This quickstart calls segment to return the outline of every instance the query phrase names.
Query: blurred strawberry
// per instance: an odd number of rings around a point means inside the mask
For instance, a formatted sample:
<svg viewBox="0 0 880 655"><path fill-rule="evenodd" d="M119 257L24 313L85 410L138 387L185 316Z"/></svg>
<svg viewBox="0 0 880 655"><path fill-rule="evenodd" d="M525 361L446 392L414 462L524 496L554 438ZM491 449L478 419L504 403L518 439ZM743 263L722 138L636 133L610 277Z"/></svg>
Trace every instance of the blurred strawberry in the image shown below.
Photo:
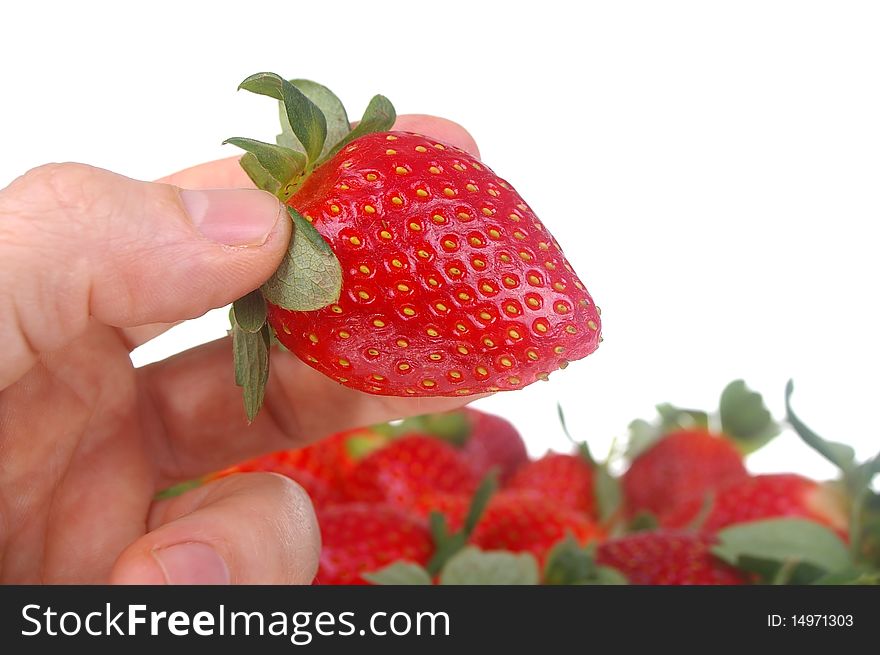
<svg viewBox="0 0 880 655"><path fill-rule="evenodd" d="M485 550L507 550L517 552L525 551L533 553L541 564L549 552L555 544L569 535L582 545L604 537L603 532L591 519L579 512L554 502L550 499L530 491L503 491L491 499L486 509L471 535L470 542Z"/></svg>
<svg viewBox="0 0 880 655"><path fill-rule="evenodd" d="M448 412L423 415L406 419L398 429L400 433L416 432L433 436L449 442L459 448L478 479L481 479L493 469L498 472L500 482L505 482L517 469L528 461L528 455L522 437L512 423L501 417L471 408L466 408Z"/></svg>
<svg viewBox="0 0 880 655"><path fill-rule="evenodd" d="M528 455L521 435L511 422L501 417L470 408L463 410L470 424L470 431L461 449L463 455L474 471L478 478L482 478L492 470L497 468L499 480L502 484L519 468L528 462Z"/></svg>
<svg viewBox="0 0 880 655"><path fill-rule="evenodd" d="M401 508L382 504L368 504L354 503L329 508L318 515L322 539L322 549L315 584L330 585L354 584L358 585L369 584L360 575L377 570L395 561L404 561L426 565L434 549L432 538L424 521Z"/></svg>
<svg viewBox="0 0 880 655"><path fill-rule="evenodd" d="M432 512L439 512L445 516L450 530L456 531L461 529L471 503L471 499L468 495L445 492L428 492L420 496L409 504L409 508L417 515L427 519Z"/></svg>
<svg viewBox="0 0 880 655"><path fill-rule="evenodd" d="M596 560L599 564L615 568L625 576L631 584L642 585L737 585L746 583L747 579L741 572L718 559L709 551L714 541L710 535L660 530L651 532L640 532L604 542L598 546Z"/></svg>
<svg viewBox="0 0 880 655"><path fill-rule="evenodd" d="M388 436L370 428L362 428L334 434L303 448L287 451L288 462L295 468L305 470L335 486L339 486L359 461L372 452L384 446L388 441Z"/></svg>
<svg viewBox="0 0 880 655"><path fill-rule="evenodd" d="M320 477L291 463L291 454L299 451L280 451L275 453L261 457L252 459L209 476L208 480L221 478L236 473L259 472L269 472L283 475L293 480L305 490L315 508L320 509L346 501L345 497L340 488Z"/></svg>
<svg viewBox="0 0 880 655"><path fill-rule="evenodd" d="M337 433L302 448L285 450L248 460L211 475L206 479L213 479L238 472L265 471L281 473L297 480L297 473L305 472L311 479L322 481L333 488L340 488L343 480L361 459L374 450L379 449L388 442L389 436L371 428L364 428Z"/></svg>
<svg viewBox="0 0 880 655"><path fill-rule="evenodd" d="M553 503L579 511L591 516L595 516L596 504L594 489L594 466L581 454L549 453L540 459L529 463L518 470L508 483L506 488L511 490L532 491L542 495Z"/></svg>
<svg viewBox="0 0 880 655"><path fill-rule="evenodd" d="M709 492L732 481L747 478L740 451L728 440L703 429L683 429L668 434L637 456L623 477L623 489L626 506L630 517L642 512L649 512L662 519L663 515L676 510L681 503L691 503L695 497L703 498Z"/></svg>
<svg viewBox="0 0 880 655"><path fill-rule="evenodd" d="M412 434L396 439L383 448L373 452L356 465L345 482L345 492L351 500L374 503L385 502L405 507L413 504L426 493L440 492L459 494L469 497L476 490L477 478L458 451L447 443L429 436Z"/></svg>
<svg viewBox="0 0 880 655"><path fill-rule="evenodd" d="M793 517L803 518L815 521L833 529L846 539L848 521L841 495L829 486L796 474L768 474L749 477L731 482L720 489L709 500L711 507L701 527L705 532L713 532L730 525L770 518ZM663 516L663 525L669 527L684 527L696 519L704 500L697 498L689 503L683 503L676 511Z"/></svg>

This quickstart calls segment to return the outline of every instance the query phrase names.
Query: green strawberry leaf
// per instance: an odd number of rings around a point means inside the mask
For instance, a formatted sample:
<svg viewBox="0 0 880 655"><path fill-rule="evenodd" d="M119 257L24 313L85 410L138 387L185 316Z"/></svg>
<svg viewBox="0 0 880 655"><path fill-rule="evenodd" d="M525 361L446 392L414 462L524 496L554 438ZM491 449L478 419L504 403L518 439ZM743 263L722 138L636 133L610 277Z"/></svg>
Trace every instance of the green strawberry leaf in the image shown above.
<svg viewBox="0 0 880 655"><path fill-rule="evenodd" d="M348 438L345 442L344 447L346 454L354 460L360 460L371 453L384 447L388 443L388 438L384 435L370 428L363 431Z"/></svg>
<svg viewBox="0 0 880 655"><path fill-rule="evenodd" d="M727 527L717 532L718 544L711 549L713 553L731 565L755 571L767 576L772 569L774 578L778 576L780 567L786 567L790 573L787 577L794 580L794 566L804 565L820 572L830 572L842 570L853 565L846 545L834 532L819 524L808 520L792 518L781 518L756 521Z"/></svg>
<svg viewBox="0 0 880 655"><path fill-rule="evenodd" d="M472 428L470 420L465 411L451 411L445 412L421 415L405 419L398 425L394 427L395 436L400 436L414 432L427 434L449 442L457 446L462 446L467 441Z"/></svg>
<svg viewBox="0 0 880 655"><path fill-rule="evenodd" d="M293 232L287 252L279 267L261 288L264 296L269 302L292 311L312 311L320 309L338 300L342 285L342 271L339 262L328 244L312 225L291 207L286 206L293 221Z"/></svg>
<svg viewBox="0 0 880 655"><path fill-rule="evenodd" d="M794 386L793 381L789 380L786 386L785 395L786 417L788 421L802 440L843 471L845 475L850 474L855 466L855 452L850 446L840 443L827 441L815 433L794 414L790 401Z"/></svg>
<svg viewBox="0 0 880 655"><path fill-rule="evenodd" d="M250 152L247 152L240 158L239 163L256 187L264 190L278 196L281 190L281 185L260 163L256 155Z"/></svg>
<svg viewBox="0 0 880 655"><path fill-rule="evenodd" d="M727 385L721 395L719 409L722 432L733 440L744 454L753 452L768 442L780 433L780 426L774 421L770 412L765 406L761 395L749 389L743 380L736 380Z"/></svg>
<svg viewBox="0 0 880 655"><path fill-rule="evenodd" d="M233 350L235 370L235 381L237 385L242 387L246 415L249 423L253 421L262 404L269 371L269 360L268 351L270 340L268 324L264 324L258 332L247 332L236 321L232 328Z"/></svg>
<svg viewBox="0 0 880 655"><path fill-rule="evenodd" d="M259 164L261 169L271 178L268 182L262 176L260 180L270 188L263 188L277 195L284 201L288 199L297 187L306 167L306 159L304 155L292 149L247 138L234 137L226 140L222 143L234 145L253 155Z"/></svg>
<svg viewBox="0 0 880 655"><path fill-rule="evenodd" d="M626 576L617 569L613 567L605 565L598 565L596 571L595 580L587 584L608 586L615 585L628 585L629 581Z"/></svg>
<svg viewBox="0 0 880 655"><path fill-rule="evenodd" d="M428 573L436 574L458 553L462 550L470 537L498 486L497 476L491 473L484 477L473 496L462 529L455 533L450 533L445 516L439 512L431 512L429 519L430 528L435 547L435 551L427 566Z"/></svg>
<svg viewBox="0 0 880 655"><path fill-rule="evenodd" d="M367 134L386 131L391 129L396 119L396 112L390 101L382 95L376 95L371 100L361 120L356 127L336 144L332 148L324 159L329 159L347 145L358 138Z"/></svg>
<svg viewBox="0 0 880 655"><path fill-rule="evenodd" d="M586 441L578 441L573 438L568 429L564 413L560 403L557 402L557 415L562 429L566 437L577 449L579 455L590 465L594 467L598 465L593 456Z"/></svg>
<svg viewBox="0 0 880 655"><path fill-rule="evenodd" d="M865 547L862 540L868 536L862 523L870 519L865 510L866 503L871 497L870 487L874 477L880 472L880 454L860 464L856 463L854 450L846 444L825 440L809 428L791 409L791 397L794 387L793 380L788 380L785 391L785 400L787 419L802 440L841 470L850 501L850 527L849 531L850 549L854 556L860 558L866 558Z"/></svg>
<svg viewBox="0 0 880 655"><path fill-rule="evenodd" d="M667 403L663 403L656 406L656 409L661 419L660 426L661 434L665 434L678 429L700 428L704 429L708 429L708 415L705 411L681 408Z"/></svg>
<svg viewBox="0 0 880 655"><path fill-rule="evenodd" d="M711 513L715 503L715 494L714 490L709 490L704 496L697 512L684 528L692 532L699 532L702 528Z"/></svg>
<svg viewBox="0 0 880 655"><path fill-rule="evenodd" d="M630 533L654 530L659 527L659 522L656 516L652 513L645 510L641 510L630 520L627 526L627 532Z"/></svg>
<svg viewBox="0 0 880 655"><path fill-rule="evenodd" d="M267 313L265 300L258 288L237 300L233 304L230 316L237 323L240 328L246 332L253 333L258 332L266 322Z"/></svg>
<svg viewBox="0 0 880 655"><path fill-rule="evenodd" d="M321 155L323 157L352 130L344 106L338 97L326 87L310 80L302 79L294 79L289 82L298 89L321 110L325 118L327 126L327 134ZM304 151L290 125L284 103L279 102L279 108L282 131L276 138L276 144L299 151Z"/></svg>
<svg viewBox="0 0 880 655"><path fill-rule="evenodd" d="M876 507L878 495L868 491L865 507L866 507L859 531L859 541L858 554L860 561L876 570L880 570L880 508ZM850 536L851 544L853 536L852 532Z"/></svg>
<svg viewBox="0 0 880 655"><path fill-rule="evenodd" d="M843 570L825 574L812 582L812 584L819 585L880 585L880 571L866 569L854 567L851 567Z"/></svg>
<svg viewBox="0 0 880 655"><path fill-rule="evenodd" d="M469 538L478 523L492 496L496 491L498 487L498 483L497 476L493 473L489 473L483 479L478 487L470 504L463 526L463 532Z"/></svg>
<svg viewBox="0 0 880 655"><path fill-rule="evenodd" d="M176 497L190 490L201 486L202 480L198 479L182 482L162 490L156 493L153 498L154 501L162 500Z"/></svg>
<svg viewBox="0 0 880 655"><path fill-rule="evenodd" d="M440 575L440 584L447 585L537 585L539 580L538 564L534 556L529 553L516 554L504 551L482 551L474 547L467 547L454 556L445 566Z"/></svg>
<svg viewBox="0 0 880 655"><path fill-rule="evenodd" d="M660 437L657 428L649 422L643 419L636 419L631 422L628 427L629 434L625 456L632 461L652 446Z"/></svg>
<svg viewBox="0 0 880 655"><path fill-rule="evenodd" d="M423 567L415 563L400 561L402 562L396 562L374 572L361 574L363 578L374 584L381 585L431 585L432 581L431 577Z"/></svg>
<svg viewBox="0 0 880 655"><path fill-rule="evenodd" d="M269 96L283 103L290 128L303 147L309 164L315 163L321 155L328 133L327 122L319 107L294 85L276 74L264 72L249 76L239 85L239 89L244 89L259 94Z"/></svg>
<svg viewBox="0 0 880 655"><path fill-rule="evenodd" d="M594 491L598 509L599 517L601 521L606 521L615 515L620 508L623 500L621 486L619 479L612 475L608 469L607 463L596 466L594 480Z"/></svg>
<svg viewBox="0 0 880 655"><path fill-rule="evenodd" d="M598 565L595 561L595 550L593 546L581 547L573 536L569 535L550 549L544 571L543 580L546 585L569 585L582 584L611 585L628 584L626 577L618 571L611 567Z"/></svg>

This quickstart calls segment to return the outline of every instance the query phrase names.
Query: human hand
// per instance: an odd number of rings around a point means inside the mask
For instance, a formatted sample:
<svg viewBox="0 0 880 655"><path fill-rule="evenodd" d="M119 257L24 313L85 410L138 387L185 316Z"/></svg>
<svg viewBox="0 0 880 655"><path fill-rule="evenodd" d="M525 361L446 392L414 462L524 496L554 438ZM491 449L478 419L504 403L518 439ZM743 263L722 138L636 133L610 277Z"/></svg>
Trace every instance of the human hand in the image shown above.
<svg viewBox="0 0 880 655"><path fill-rule="evenodd" d="M266 452L300 446L342 429L461 405L462 399L400 399L357 393L321 375L287 353L274 352L263 412L247 427L239 388L234 385L230 339L221 339L141 369L132 368L128 352L176 323L229 303L260 285L280 263L290 236L290 224L275 197L254 188L233 157L188 169L152 184L79 164L52 164L32 170L0 192L0 256L5 310L0 321L0 568L0 581L8 583L310 583L316 570L320 539L308 497L291 480L271 474L243 474L217 480L172 499L153 501L156 491ZM459 125L427 116L402 116L394 128L427 134L476 154L476 144Z"/></svg>

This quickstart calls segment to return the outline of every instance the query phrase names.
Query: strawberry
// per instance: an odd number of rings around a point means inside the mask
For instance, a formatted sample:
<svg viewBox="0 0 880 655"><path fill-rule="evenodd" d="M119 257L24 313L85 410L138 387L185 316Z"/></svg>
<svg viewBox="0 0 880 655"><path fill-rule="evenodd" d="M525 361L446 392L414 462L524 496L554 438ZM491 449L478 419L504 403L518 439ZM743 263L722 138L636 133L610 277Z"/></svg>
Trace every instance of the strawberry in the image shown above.
<svg viewBox="0 0 880 655"><path fill-rule="evenodd" d="M324 478L308 470L298 467L296 460L296 456L299 451L292 451L282 451L249 460L209 476L207 480L218 479L236 473L261 472L269 472L283 475L293 480L305 490L315 508L319 510L334 504L345 502L345 497L340 488Z"/></svg>
<svg viewBox="0 0 880 655"><path fill-rule="evenodd" d="M748 581L743 574L715 557L709 550L714 542L713 537L703 534L659 530L650 532L639 532L601 543L597 548L596 560L599 564L613 567L625 575L631 584L652 585L733 585L744 584Z"/></svg>
<svg viewBox="0 0 880 655"><path fill-rule="evenodd" d="M706 492L719 487L730 481L745 478L747 474L740 453L733 444L726 439L702 429L685 429L670 433L637 457L623 476L623 489L627 508L631 516L646 510L661 518L664 513L672 511L682 502L691 502L694 497L704 498Z"/></svg>
<svg viewBox="0 0 880 655"><path fill-rule="evenodd" d="M770 518L797 517L816 521L836 531L845 539L848 522L840 495L827 486L796 474L766 474L736 480L719 489L714 496L709 512L701 526L704 531L713 532L730 525ZM693 520L702 504L702 500L698 499L693 503L681 505L676 512L664 516L663 525L671 527L685 526Z"/></svg>
<svg viewBox="0 0 880 655"><path fill-rule="evenodd" d="M469 433L462 447L462 453L478 477L482 478L492 470L498 470L499 482L504 483L522 466L528 462L528 456L524 442L518 430L507 420L498 416L467 407L464 411L470 425Z"/></svg>
<svg viewBox="0 0 880 655"><path fill-rule="evenodd" d="M547 498L529 491L503 491L492 498L472 534L470 540L475 545L485 550L507 550L517 552L525 551L534 554L539 562L543 562L551 548L567 535L571 535L582 545L601 538L604 534L591 519L579 512L558 504Z"/></svg>
<svg viewBox="0 0 880 655"><path fill-rule="evenodd" d="M555 453L549 454L520 468L506 486L511 490L530 490L538 493L558 504L592 516L595 512L594 475L593 466L580 455Z"/></svg>
<svg viewBox="0 0 880 655"><path fill-rule="evenodd" d="M279 342L313 368L349 387L369 393L398 396L453 396L522 388L593 352L599 344L601 328L598 308L552 236L512 186L467 152L423 135L388 130L395 114L388 100L377 96L360 125L352 132L337 98L320 86L320 108L307 97L318 85L307 81L288 82L273 74L261 73L245 80L240 87L279 99L305 156L290 148L241 139L228 140L249 151L241 161L254 182L288 202L300 238L291 248L306 249L306 255L289 257L261 291L264 299L250 294L233 308L233 337L238 337L236 381L244 387L249 419L260 405L269 363L263 355L269 336L262 323L267 320ZM326 261L327 244L339 265ZM334 116L325 115L332 104Z"/></svg>
<svg viewBox="0 0 880 655"><path fill-rule="evenodd" d="M476 490L477 480L469 466L452 446L429 436L416 434L404 436L365 457L353 470L346 481L345 488L348 497L354 500L373 503L385 502L405 507L415 504L422 495L438 492L461 494L468 497Z"/></svg>
<svg viewBox="0 0 880 655"><path fill-rule="evenodd" d="M460 530L464 523L472 499L464 494L444 492L429 492L420 495L415 501L409 504L409 509L417 515L427 519L432 512L439 512L446 517L448 527L452 531Z"/></svg>
<svg viewBox="0 0 880 655"><path fill-rule="evenodd" d="M363 136L314 172L290 202L328 242L343 267L343 291L337 303L315 312L294 312L269 304L268 320L280 342L315 369L357 390L386 395L464 395L522 387L548 375L552 370L591 353L598 346L599 316L591 299L554 240L515 191L470 154L419 135L391 131Z"/></svg>
<svg viewBox="0 0 880 655"><path fill-rule="evenodd" d="M422 415L406 419L396 430L403 433L414 431L432 435L447 441L458 447L478 478L483 478L491 471L497 471L500 482L504 482L522 465L528 461L528 456L524 442L517 429L504 418L472 408L465 408L446 412Z"/></svg>
<svg viewBox="0 0 880 655"><path fill-rule="evenodd" d="M377 570L395 561L402 560L424 565L430 557L434 548L431 536L424 521L399 508L381 504L355 504L334 506L318 514L322 540L322 549L315 584L329 585L352 584L368 584L360 574Z"/></svg>
<svg viewBox="0 0 880 655"><path fill-rule="evenodd" d="M385 445L389 438L369 428L363 428L334 434L308 446L302 448L286 451L285 457L290 466L307 471L335 486L340 486L345 478L354 468L358 461L371 452Z"/></svg>

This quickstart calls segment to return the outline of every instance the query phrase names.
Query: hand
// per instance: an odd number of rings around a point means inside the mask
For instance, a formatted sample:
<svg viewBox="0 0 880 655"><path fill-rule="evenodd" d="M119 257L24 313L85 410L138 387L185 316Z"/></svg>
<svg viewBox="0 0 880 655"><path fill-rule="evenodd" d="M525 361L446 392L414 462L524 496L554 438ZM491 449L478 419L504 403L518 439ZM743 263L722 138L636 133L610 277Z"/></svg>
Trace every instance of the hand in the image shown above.
<svg viewBox="0 0 880 655"><path fill-rule="evenodd" d="M230 340L221 339L144 368L133 369L128 352L178 322L227 304L260 285L277 268L290 238L290 224L275 197L252 187L234 157L186 170L154 183L144 183L80 164L52 164L30 171L0 192L0 269L4 301L0 330L0 581L11 583L310 583L316 571L320 537L308 497L291 480L272 474L245 474L218 480L172 499L152 502L156 491L266 452L300 446L337 430L460 405L461 399L399 399L359 394L324 377L285 352L274 352L264 408L251 427L246 426L240 388L234 386ZM428 134L475 153L476 146L464 129L440 118L402 116L395 128Z"/></svg>

